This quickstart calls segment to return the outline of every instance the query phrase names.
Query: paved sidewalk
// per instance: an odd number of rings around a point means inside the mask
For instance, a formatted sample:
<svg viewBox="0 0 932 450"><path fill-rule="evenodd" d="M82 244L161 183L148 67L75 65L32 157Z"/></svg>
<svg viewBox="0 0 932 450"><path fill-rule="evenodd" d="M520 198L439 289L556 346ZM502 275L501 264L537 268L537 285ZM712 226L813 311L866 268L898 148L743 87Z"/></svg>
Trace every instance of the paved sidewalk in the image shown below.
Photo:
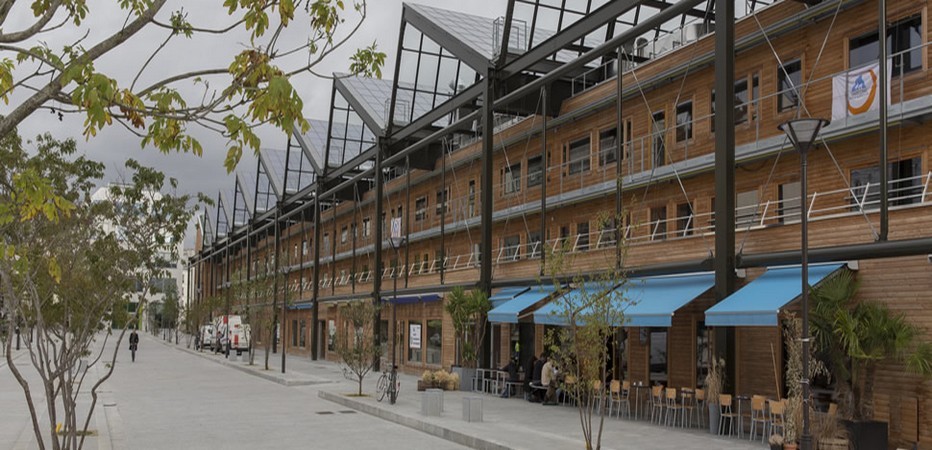
<svg viewBox="0 0 932 450"><path fill-rule="evenodd" d="M444 411L441 417L427 417L421 414L420 393L416 391L416 377L398 374L402 385L398 401L395 405L377 402L373 397L379 373L369 374L364 384L364 393L371 395L361 398L345 395L355 392L355 383L344 378L339 364L325 361L311 361L304 357L288 356L285 375L280 374L280 354L274 356L276 370L268 371L250 368L243 363L224 361L222 356L203 353L199 356L287 385L297 379L314 380L318 382L293 387L293 389L316 391L320 397L359 411L470 447L479 448L553 449L580 448L583 444L578 412L576 408L567 406L546 406L525 401L521 398L502 399L497 396L472 392L448 391L444 393ZM606 418L602 437L603 449L635 448L656 449L712 448L725 450L764 449L764 445L742 439L718 437L697 429L670 428L641 421L613 418ZM483 400L483 423L469 423L462 420L462 399L466 396L480 396ZM256 359L264 354L260 351Z"/></svg>

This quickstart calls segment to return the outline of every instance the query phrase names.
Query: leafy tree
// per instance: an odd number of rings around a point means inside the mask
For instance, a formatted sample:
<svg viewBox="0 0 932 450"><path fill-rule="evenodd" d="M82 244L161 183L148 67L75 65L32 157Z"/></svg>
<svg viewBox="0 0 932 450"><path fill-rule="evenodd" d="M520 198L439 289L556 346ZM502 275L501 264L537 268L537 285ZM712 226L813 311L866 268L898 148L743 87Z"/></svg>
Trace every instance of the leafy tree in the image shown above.
<svg viewBox="0 0 932 450"><path fill-rule="evenodd" d="M582 433L586 449L601 449L601 439L607 405L608 384L612 379L619 380L622 374L614 373L614 368L609 366L611 362L610 343L617 344L618 331L625 323L624 310L633 302L626 297L627 275L624 269L615 265L614 261L606 261L601 272L585 277L573 269L575 256L567 240L564 246L547 249L545 273L556 289L554 314L564 326L549 331L544 340L549 356L562 375L562 379L556 382L563 392L575 399ZM571 278L574 288L570 288L563 282ZM599 221L604 225L609 221L600 217Z"/></svg>
<svg viewBox="0 0 932 450"><path fill-rule="evenodd" d="M161 318L161 327L176 332L180 313L178 292L176 284L173 282L168 284L162 303Z"/></svg>
<svg viewBox="0 0 932 450"><path fill-rule="evenodd" d="M356 301L341 307L340 316L352 327L337 339L336 350L341 359L358 383L358 390L357 395L362 396L362 388L364 377L372 371L381 353L381 347L373 339L376 324L375 319L379 307L368 301Z"/></svg>
<svg viewBox="0 0 932 450"><path fill-rule="evenodd" d="M486 293L477 289L466 292L462 287L456 286L450 293L444 306L452 321L456 338L456 347L458 351L457 361L461 366L471 368L478 367L480 353L487 323L487 315L492 306Z"/></svg>
<svg viewBox="0 0 932 450"><path fill-rule="evenodd" d="M123 186L106 201L92 201L89 194L95 179L102 175L102 165L74 155L75 141L57 141L47 135L37 138L34 151L27 152L15 132L0 136L0 292L4 298L3 315L12 318L5 327L11 332L14 322L21 321L29 358L21 365L7 353L7 365L23 390L38 447L81 449L97 401L99 388L112 374L126 328L145 307L145 293L153 276L158 276L156 254L170 252L166 244L180 241L190 215L187 196L164 195L155 203L133 202L143 192L162 190L164 175L130 161L133 172L132 185ZM46 401L48 442L40 424L34 392L23 371L32 369L41 381L40 388ZM112 331L112 321L124 315L139 282L144 288L139 307L116 336ZM85 382L90 383L90 408L78 408L78 392L86 392ZM98 373L97 364L105 365L99 378L87 375ZM63 424L60 433L54 429L57 423ZM117 228L107 228L105 224L120 224Z"/></svg>
<svg viewBox="0 0 932 450"><path fill-rule="evenodd" d="M874 391L877 370L882 364L895 363L904 364L909 371L927 377L932 377L932 342L923 339L924 333L921 328L908 321L904 315L891 312L887 306L879 302L868 300L854 301L858 286L850 272L843 271L812 290L813 304L811 318L814 333L830 372L836 380L836 396L841 414L854 420L872 420L874 415Z"/></svg>
<svg viewBox="0 0 932 450"><path fill-rule="evenodd" d="M302 114L303 100L293 86L296 76L321 76L314 67L346 43L361 26L367 15L367 0L224 0L209 17L193 16L182 7L170 11L166 0L126 0L104 3L97 10L86 0L40 0L29 2L0 1L0 24L12 14L27 14L27 4L34 18L32 23L0 29L0 101L14 101L8 114L0 119L0 137L11 133L19 123L41 110L84 117L84 137L91 138L104 128L117 123L141 139L142 146L151 145L163 152L180 151L202 154L203 146L190 130L195 126L221 135L228 140L225 166L231 171L246 150L258 151L262 143L254 128L267 123L288 134L295 126L306 132L310 126ZM242 49L223 64L171 72L159 62L172 57L164 50L172 42L185 41L192 45L222 37ZM163 36L130 80L102 70L98 62L103 56L137 55L139 50L126 45L134 36L142 34ZM353 53L348 69L350 73L380 76L385 56L374 43ZM87 42L87 26L114 16L127 16L124 24L97 42ZM210 27L200 24L217 16L229 18L229 25ZM21 102L13 93L22 93ZM355 16L348 24L346 16ZM46 44L64 41L63 45Z"/></svg>

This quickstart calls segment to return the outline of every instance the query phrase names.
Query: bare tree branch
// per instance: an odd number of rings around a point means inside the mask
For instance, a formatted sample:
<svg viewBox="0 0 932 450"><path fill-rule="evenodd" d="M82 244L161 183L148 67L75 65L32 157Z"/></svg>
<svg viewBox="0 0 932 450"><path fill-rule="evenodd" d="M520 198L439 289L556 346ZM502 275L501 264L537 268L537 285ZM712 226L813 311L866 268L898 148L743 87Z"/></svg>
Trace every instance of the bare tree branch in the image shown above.
<svg viewBox="0 0 932 450"><path fill-rule="evenodd" d="M53 0L39 19L29 27L19 32L7 33L0 33L0 42L8 43L19 42L28 39L37 34L43 29L53 17L61 6L61 0Z"/></svg>

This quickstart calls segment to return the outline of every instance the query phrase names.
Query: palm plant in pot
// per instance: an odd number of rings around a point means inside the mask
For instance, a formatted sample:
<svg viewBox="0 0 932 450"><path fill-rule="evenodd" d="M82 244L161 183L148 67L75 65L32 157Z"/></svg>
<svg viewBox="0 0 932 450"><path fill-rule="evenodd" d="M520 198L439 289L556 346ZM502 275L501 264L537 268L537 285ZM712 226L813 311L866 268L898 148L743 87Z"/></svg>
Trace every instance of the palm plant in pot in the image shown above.
<svg viewBox="0 0 932 450"><path fill-rule="evenodd" d="M709 369L704 381L706 402L708 407L709 419L709 430L711 434L717 434L721 417L721 411L719 399L723 389L725 372L724 374L725 364L724 359L712 356Z"/></svg>
<svg viewBox="0 0 932 450"><path fill-rule="evenodd" d="M813 304L812 323L815 338L836 381L835 398L839 405L839 413L847 422L849 437L855 448L887 448L887 423L874 421L874 392L877 370L882 364L897 363L905 365L908 371L927 377L932 377L932 343L922 340L923 330L906 320L904 315L891 312L887 306L879 302L865 300L853 301L859 287L850 272L844 272L824 282L812 291Z"/></svg>
<svg viewBox="0 0 932 450"><path fill-rule="evenodd" d="M484 337L488 314L492 307L491 302L485 292L475 289L468 292L461 287L455 287L447 297L447 301L444 307L451 318L454 329L456 352L455 359L456 363L452 369L454 373L458 374L460 381L460 390L470 390L475 376L475 370L479 363L479 354Z"/></svg>

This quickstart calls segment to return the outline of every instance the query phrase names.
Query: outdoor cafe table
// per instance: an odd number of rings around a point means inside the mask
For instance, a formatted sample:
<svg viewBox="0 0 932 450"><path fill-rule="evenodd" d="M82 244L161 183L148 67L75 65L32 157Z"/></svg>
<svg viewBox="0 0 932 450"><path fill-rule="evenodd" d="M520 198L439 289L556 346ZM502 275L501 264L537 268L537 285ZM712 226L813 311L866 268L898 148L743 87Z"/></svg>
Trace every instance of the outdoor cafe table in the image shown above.
<svg viewBox="0 0 932 450"><path fill-rule="evenodd" d="M734 396L735 401L737 405L738 437L742 439L744 432L744 422L742 412L742 404L746 402L750 404L751 397L744 395Z"/></svg>
<svg viewBox="0 0 932 450"><path fill-rule="evenodd" d="M634 389L635 405L635 420L639 420L641 411L640 400L642 396L641 391L646 390L649 396L650 386L641 382L636 382L631 384L631 388ZM645 405L648 403L645 399Z"/></svg>

